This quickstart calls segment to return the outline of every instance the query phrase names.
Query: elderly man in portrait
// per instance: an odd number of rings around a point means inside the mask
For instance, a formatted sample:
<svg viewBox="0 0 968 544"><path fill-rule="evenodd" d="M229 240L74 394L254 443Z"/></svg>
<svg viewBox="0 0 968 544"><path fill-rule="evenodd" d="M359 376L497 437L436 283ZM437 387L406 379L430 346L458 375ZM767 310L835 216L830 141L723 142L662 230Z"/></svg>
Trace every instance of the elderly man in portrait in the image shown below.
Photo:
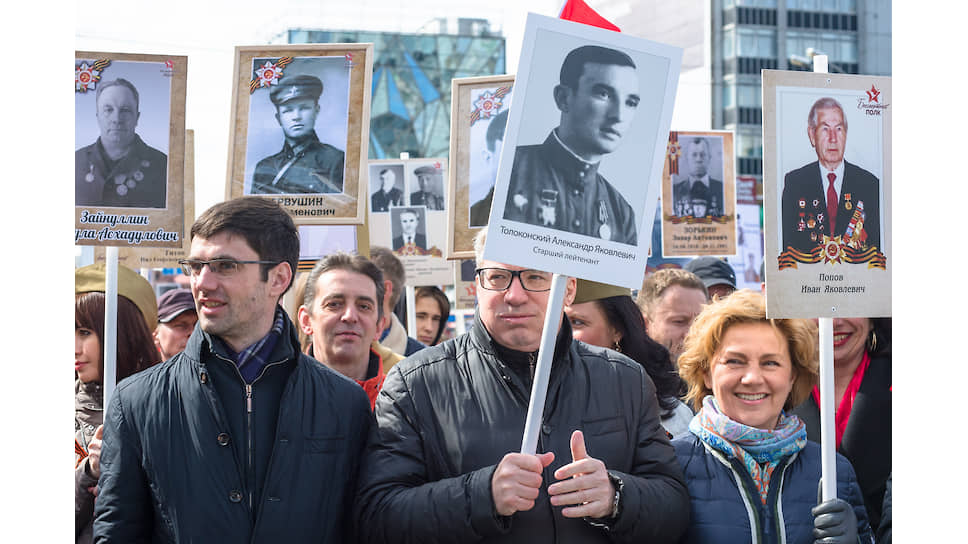
<svg viewBox="0 0 968 544"><path fill-rule="evenodd" d="M380 187L371 195L371 212L388 212L390 206L398 206L403 204L403 193L399 188L395 187L396 175L392 169L388 168L382 168L379 173Z"/></svg>
<svg viewBox="0 0 968 544"><path fill-rule="evenodd" d="M676 543L689 522L689 501L682 474L660 420L654 385L640 364L619 353L572 340L572 328L560 309L552 322L556 341L537 454L519 453L536 358L547 310L552 273L481 259L486 229L481 229L475 241L478 267L477 316L469 332L406 358L390 370L376 404L377 429L372 431L361 466L360 489L355 506L361 541L373 544L396 544L433 542L528 543ZM564 300L567 306L575 296L575 279L569 279Z"/></svg>
<svg viewBox="0 0 968 544"><path fill-rule="evenodd" d="M140 104L139 93L132 83L122 78L98 83L96 94L96 117L101 136L92 144L78 149L75 154L75 205L80 206L105 206L151 208L164 208L166 202L167 180L167 155L148 145L135 133L140 115Z"/></svg>
<svg viewBox="0 0 968 544"><path fill-rule="evenodd" d="M685 143L684 150L688 172L673 185L673 213L677 216L690 216L694 217L717 216L723 216L724 189L722 180L710 178L708 170L711 155L707 139L700 137L691 137Z"/></svg>
<svg viewBox="0 0 968 544"><path fill-rule="evenodd" d="M783 250L791 249L808 254L823 244L825 237L842 237L842 241L855 249L880 248L879 181L872 173L844 159L848 127L842 106L835 98L825 97L817 100L810 109L808 116L807 134L818 160L785 174L782 195L782 220Z"/></svg>
<svg viewBox="0 0 968 544"><path fill-rule="evenodd" d="M562 64L559 83L554 88L554 100L561 113L559 126L539 145L517 146L514 156L504 214L506 219L637 246L636 215L624 197L598 172L601 159L617 149L630 126L640 102L639 79L634 61L624 52L600 46L583 46L569 52Z"/></svg>
<svg viewBox="0 0 968 544"><path fill-rule="evenodd" d="M284 141L282 149L277 153L264 158L257 163L253 176L250 194L339 193L343 192L344 152L328 144L320 142L314 129L320 109L318 101L324 90L323 82L316 76L301 74L283 78L269 89L269 98L276 108L275 118L283 131Z"/></svg>
<svg viewBox="0 0 968 544"><path fill-rule="evenodd" d="M485 178L490 184L490 189L485 197L470 206L469 215L469 227L482 227L488 224L489 217L500 156L503 146L504 137L509 110L506 109L493 118L488 125L485 135L485 148L482 152L482 156L485 166Z"/></svg>
<svg viewBox="0 0 968 544"><path fill-rule="evenodd" d="M429 164L415 169L414 174L417 179L419 189L410 194L410 205L424 205L429 210L444 210L444 202L443 197L437 194L435 190L435 181L439 175L438 170Z"/></svg>

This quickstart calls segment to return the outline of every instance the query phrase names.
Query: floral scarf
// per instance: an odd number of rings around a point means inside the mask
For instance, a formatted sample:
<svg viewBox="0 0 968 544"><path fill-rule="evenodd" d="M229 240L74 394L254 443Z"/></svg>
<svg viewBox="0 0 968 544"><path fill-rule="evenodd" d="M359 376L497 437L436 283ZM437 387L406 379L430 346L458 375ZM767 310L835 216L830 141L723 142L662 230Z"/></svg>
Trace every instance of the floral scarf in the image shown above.
<svg viewBox="0 0 968 544"><path fill-rule="evenodd" d="M710 395L703 400L703 407L690 423L689 428L701 441L726 455L737 459L743 463L756 485L762 503L766 505L770 479L774 470L783 458L801 450L807 441L804 423L795 415L781 412L779 421L772 432L747 426L732 420L722 412L714 396Z"/></svg>

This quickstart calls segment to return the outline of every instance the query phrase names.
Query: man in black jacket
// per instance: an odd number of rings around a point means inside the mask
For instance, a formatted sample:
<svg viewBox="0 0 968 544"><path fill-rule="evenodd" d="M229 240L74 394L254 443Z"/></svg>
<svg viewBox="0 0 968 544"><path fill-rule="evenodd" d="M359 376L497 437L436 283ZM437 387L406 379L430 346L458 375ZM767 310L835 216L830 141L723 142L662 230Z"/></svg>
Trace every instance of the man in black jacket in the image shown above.
<svg viewBox="0 0 968 544"><path fill-rule="evenodd" d="M373 424L368 399L360 386L301 353L295 328L278 303L292 281L299 250L298 233L288 213L269 199L250 197L219 203L202 214L192 227L190 257L180 262L190 279L199 321L183 353L121 382L107 407L94 531L95 542L340 542L353 540L348 513L366 433Z"/></svg>
<svg viewBox="0 0 968 544"><path fill-rule="evenodd" d="M373 429L363 462L356 513L363 543L501 542L546 543L579 542L676 542L688 523L689 502L681 471L660 423L654 387L640 365L618 353L573 341L567 319L559 327L537 455L518 454L552 274L480 259L485 234L480 230L475 245L478 255L478 317L470 333L426 349L393 367L376 402L378 428ZM574 299L574 280L569 281L564 303Z"/></svg>

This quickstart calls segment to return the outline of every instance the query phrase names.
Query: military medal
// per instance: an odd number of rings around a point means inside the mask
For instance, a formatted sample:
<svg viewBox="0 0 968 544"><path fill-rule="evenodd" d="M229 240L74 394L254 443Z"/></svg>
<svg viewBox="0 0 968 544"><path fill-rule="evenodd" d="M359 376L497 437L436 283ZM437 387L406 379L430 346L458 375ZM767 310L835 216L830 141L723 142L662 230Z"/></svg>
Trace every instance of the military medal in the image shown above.
<svg viewBox="0 0 968 544"><path fill-rule="evenodd" d="M137 185L138 184L134 181L136 180L128 179L130 180L127 180L126 184L129 188L134 189Z"/></svg>
<svg viewBox="0 0 968 544"><path fill-rule="evenodd" d="M132 173L134 179L139 182L143 180L144 178L144 174L139 170L137 170Z"/></svg>
<svg viewBox="0 0 968 544"><path fill-rule="evenodd" d="M609 215L607 206L604 200L600 200L599 205L598 218L601 224L599 228L599 237L606 240L611 240L611 231L608 222Z"/></svg>
<svg viewBox="0 0 968 544"><path fill-rule="evenodd" d="M819 205L819 199L815 199L812 201L813 207L818 207Z"/></svg>
<svg viewBox="0 0 968 544"><path fill-rule="evenodd" d="M126 185L122 184L116 187L116 192L121 196L125 196L128 191L128 187Z"/></svg>
<svg viewBox="0 0 968 544"><path fill-rule="evenodd" d="M806 202L804 198L802 197L798 199L798 204L801 209L806 207Z"/></svg>
<svg viewBox="0 0 968 544"><path fill-rule="evenodd" d="M797 225L797 229L799 232L803 232L805 230L806 226L804 220L804 213L801 212L799 215L799 220Z"/></svg>
<svg viewBox="0 0 968 544"><path fill-rule="evenodd" d="M816 226L816 221L815 219L812 215L808 218L807 223L807 227L811 229L815 228Z"/></svg>
<svg viewBox="0 0 968 544"><path fill-rule="evenodd" d="M85 181L89 183L93 182L95 178L94 173L94 167L92 163L90 166L90 170L85 176Z"/></svg>
<svg viewBox="0 0 968 544"><path fill-rule="evenodd" d="M815 231L812 231L810 234L811 241L817 242L817 235Z"/></svg>
<svg viewBox="0 0 968 544"><path fill-rule="evenodd" d="M851 201L852 197L851 193L846 193L844 194L845 204L845 209L849 211L850 210L852 209L852 203Z"/></svg>
<svg viewBox="0 0 968 544"><path fill-rule="evenodd" d="M147 160L142 160L141 162L141 166L144 168L149 168L150 166L150 162Z"/></svg>
<svg viewBox="0 0 968 544"><path fill-rule="evenodd" d="M543 225L548 226L553 226L556 222L556 207L558 192L550 189L544 189L540 191L539 198L539 211L538 215L541 220Z"/></svg>

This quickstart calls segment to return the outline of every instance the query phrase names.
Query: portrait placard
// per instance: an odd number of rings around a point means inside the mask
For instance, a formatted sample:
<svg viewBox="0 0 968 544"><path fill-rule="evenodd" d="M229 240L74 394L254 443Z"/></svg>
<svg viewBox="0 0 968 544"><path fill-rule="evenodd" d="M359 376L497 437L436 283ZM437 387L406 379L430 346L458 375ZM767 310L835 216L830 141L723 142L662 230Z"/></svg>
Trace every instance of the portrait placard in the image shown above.
<svg viewBox="0 0 968 544"><path fill-rule="evenodd" d="M733 133L728 131L671 131L668 136L662 179L663 255L667 257L696 256L730 256L736 254L736 194L733 143Z"/></svg>
<svg viewBox="0 0 968 544"><path fill-rule="evenodd" d="M645 269L653 216L660 191L659 184L683 49L581 24L529 13L514 85L514 105L510 111L491 210L484 259L638 289Z"/></svg>
<svg viewBox="0 0 968 544"><path fill-rule="evenodd" d="M236 47L234 86L226 199L247 195L264 196L279 203L290 213L297 224L361 224L364 220L367 192L366 180L373 45L344 43L273 46L254 46Z"/></svg>
<svg viewBox="0 0 968 544"><path fill-rule="evenodd" d="M768 316L777 318L850 317L883 317L891 315L891 152L892 94L890 77L764 70L763 74L765 263Z"/></svg>
<svg viewBox="0 0 968 544"><path fill-rule="evenodd" d="M310 271L315 265L317 261L335 252L358 253L365 256L369 255L369 246L364 230L361 225L299 225L298 229L300 244L299 258L297 266L297 271Z"/></svg>
<svg viewBox="0 0 968 544"><path fill-rule="evenodd" d="M404 265L406 272L406 284L415 287L425 285L449 285L453 280L453 264L444 258L442 248L446 242L447 222L447 209L451 200L446 193L444 181L447 171L447 160L438 158L393 160L368 160L368 172L403 172L402 205L388 205L386 212L369 213L368 217L369 241L371 246L380 246L390 248Z"/></svg>
<svg viewBox="0 0 968 544"><path fill-rule="evenodd" d="M454 281L455 289L455 309L474 309L476 305L476 291L477 287L476 274L476 261L473 259L458 260L458 264L455 268L455 277Z"/></svg>
<svg viewBox="0 0 968 544"><path fill-rule="evenodd" d="M187 68L187 57L181 56L75 51L75 245L180 248L185 235L183 214L185 159L185 111Z"/></svg>
<svg viewBox="0 0 968 544"><path fill-rule="evenodd" d="M450 150L451 164L449 185L454 204L448 208L448 226L447 259L465 259L474 257L473 239L479 229L487 225L510 103L514 79L513 75L501 75L469 78L456 78L452 80L452 102Z"/></svg>
<svg viewBox="0 0 968 544"><path fill-rule="evenodd" d="M194 210L194 130L186 130L185 141L184 199L183 216L184 221L182 243L181 247L173 248L143 248L135 246L122 247L118 249L118 263L133 269L144 268L179 268L178 261L188 257L190 250L191 242L190 231L195 219ZM106 252L103 247L94 247L94 262L106 262Z"/></svg>

